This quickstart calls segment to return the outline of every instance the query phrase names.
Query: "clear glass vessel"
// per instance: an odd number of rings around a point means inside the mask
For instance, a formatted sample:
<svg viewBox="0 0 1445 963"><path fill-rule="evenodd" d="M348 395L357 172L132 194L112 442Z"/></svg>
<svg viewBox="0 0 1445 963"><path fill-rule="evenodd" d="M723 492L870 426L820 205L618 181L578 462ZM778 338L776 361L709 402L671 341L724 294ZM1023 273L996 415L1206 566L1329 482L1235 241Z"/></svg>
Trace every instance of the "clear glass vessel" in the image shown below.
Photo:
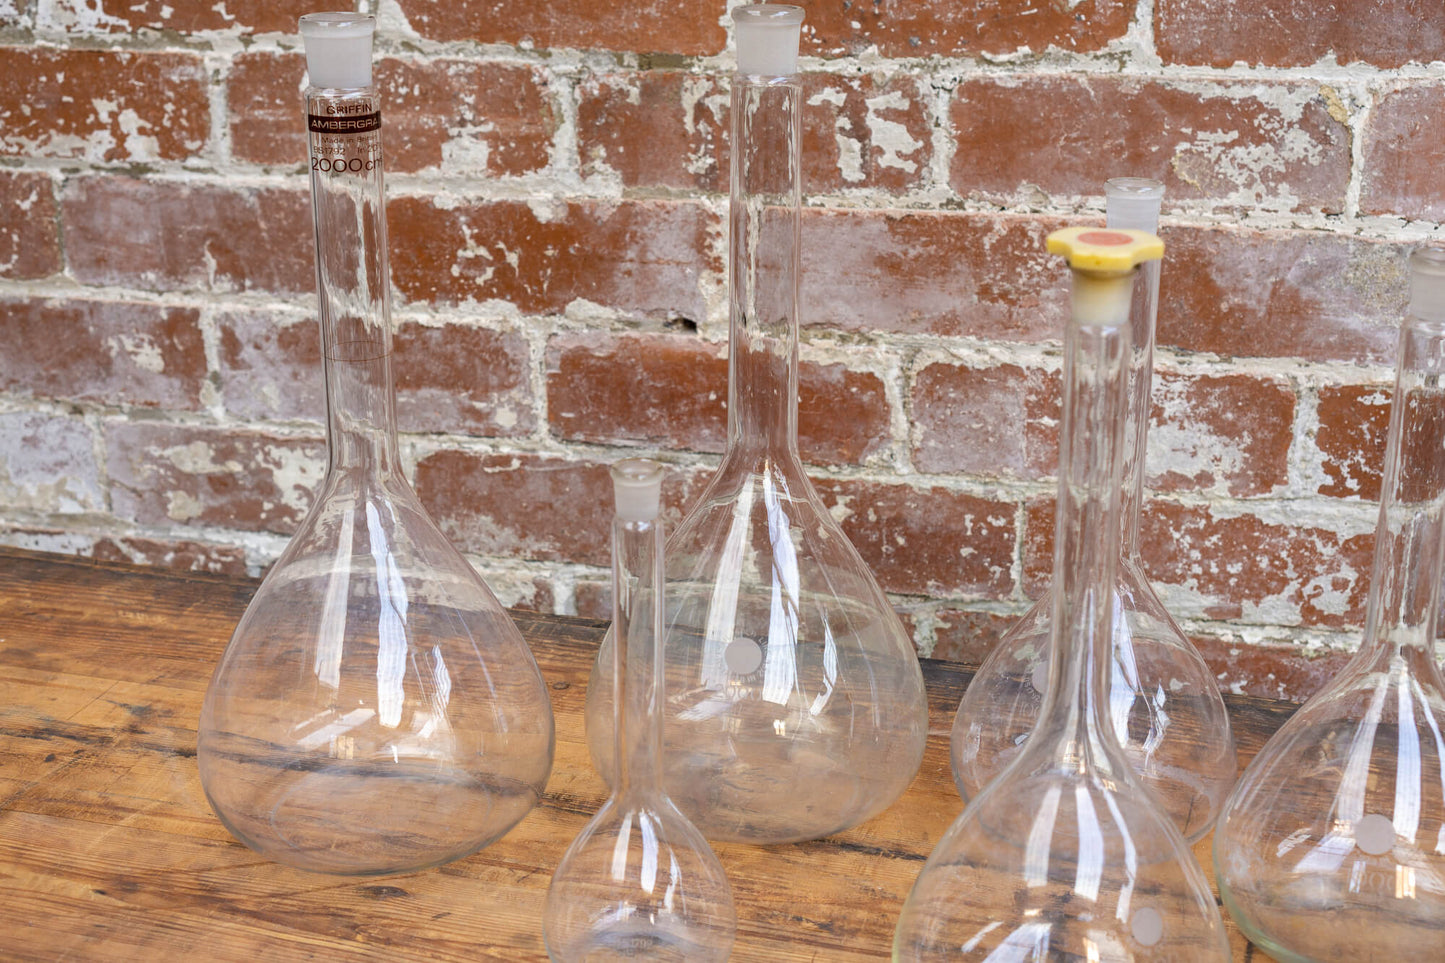
<svg viewBox="0 0 1445 963"><path fill-rule="evenodd" d="M1247 768L1227 803L1214 837L1214 864L1225 907L1248 937L1280 961L1327 960L1426 961L1445 956L1445 751L1445 686L1433 657L1442 569L1442 516L1445 512L1445 249L1423 249L1411 257L1411 305L1401 333L1364 637L1356 656L1280 728Z"/></svg>
<svg viewBox="0 0 1445 963"><path fill-rule="evenodd" d="M734 8L739 68L732 82L729 395L727 447L716 475L668 542L667 691L664 779L672 799L711 840L781 843L817 838L848 828L882 811L906 789L921 761L927 730L927 709L916 651L879 586L817 495L803 468L797 448L798 290L802 89L796 68L801 9L767 3ZM594 668L587 703L588 742L599 771L612 779L611 695L606 675ZM599 657L599 668L610 660L610 635Z"/></svg>
<svg viewBox="0 0 1445 963"><path fill-rule="evenodd" d="M549 958L560 963L640 959L692 963L727 960L734 940L736 919L727 877L705 839L669 799L662 785L664 678L664 592L662 527L658 515L663 469L657 462L629 458L612 467L616 507L613 535L614 637L624 642L611 648L614 713L615 757L618 761L611 796L568 848L552 877L544 910L544 936Z"/></svg>
<svg viewBox="0 0 1445 963"><path fill-rule="evenodd" d="M199 726L198 761L203 788L219 818L238 839L271 860L310 870L343 874L388 874L432 866L474 852L504 834L536 804L551 768L554 724L548 694L526 642L489 589L429 517L402 473L395 424L379 98L370 78L372 17L340 12L301 17L311 83L306 91L329 452L328 470L313 508L252 599L211 679Z"/></svg>
<svg viewBox="0 0 1445 963"><path fill-rule="evenodd" d="M1109 713L1119 740L1136 771L1161 800L1185 838L1195 842L1208 832L1236 777L1237 763L1229 718L1212 672L1163 606L1143 572L1140 550L1140 513L1143 497L1160 261L1143 264L1130 311L1131 345L1120 547L1113 590L1115 610ZM1041 710L1049 657L1053 601L1051 589L1000 640L965 691L954 720L950 750L954 780L964 800L970 800L1019 753ZM1141 178L1115 178L1106 183L1108 227L1156 232L1163 190L1160 182Z"/></svg>
<svg viewBox="0 0 1445 963"><path fill-rule="evenodd" d="M1129 304L1136 263L1160 256L1164 247L1152 234L1071 227L1050 236L1049 248L1070 258L1074 311L1065 336L1064 407L1061 437L1048 674L1037 723L1015 759L973 799L935 847L907 898L895 935L895 961L975 959L1001 963L1028 961L1229 960L1224 927L1203 873L1167 814L1135 773L1119 742L1110 712L1113 619L1117 616L1114 571L1118 558L1120 488L1129 360Z"/></svg>

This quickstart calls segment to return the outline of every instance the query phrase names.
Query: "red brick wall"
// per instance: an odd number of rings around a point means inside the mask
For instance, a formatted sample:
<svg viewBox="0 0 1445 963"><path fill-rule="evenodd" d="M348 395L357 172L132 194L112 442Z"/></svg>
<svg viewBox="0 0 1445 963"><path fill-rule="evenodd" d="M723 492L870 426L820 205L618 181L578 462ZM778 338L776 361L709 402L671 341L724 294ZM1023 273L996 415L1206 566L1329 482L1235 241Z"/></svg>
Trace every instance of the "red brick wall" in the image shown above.
<svg viewBox="0 0 1445 963"><path fill-rule="evenodd" d="M923 653L977 660L1047 580L1063 292L1058 268L1039 248L1048 229L1099 218L1105 177L1138 173L1166 181L1166 260L1144 536L1149 572L1227 686L1297 698L1311 691L1355 642L1362 617L1405 251L1445 221L1445 19L1436 0L906 0L874 4L807 1L801 445L821 492L897 604ZM563 612L606 614L606 463L626 453L654 453L675 466L668 494L674 513L695 496L722 447L726 375L725 230L730 41L723 0L600 4L586 0L361 0L382 18L376 72L385 91L400 414L405 459L424 500L507 602ZM259 572L276 556L311 501L324 449L295 16L324 5L277 0L0 0L0 542L185 568Z"/></svg>

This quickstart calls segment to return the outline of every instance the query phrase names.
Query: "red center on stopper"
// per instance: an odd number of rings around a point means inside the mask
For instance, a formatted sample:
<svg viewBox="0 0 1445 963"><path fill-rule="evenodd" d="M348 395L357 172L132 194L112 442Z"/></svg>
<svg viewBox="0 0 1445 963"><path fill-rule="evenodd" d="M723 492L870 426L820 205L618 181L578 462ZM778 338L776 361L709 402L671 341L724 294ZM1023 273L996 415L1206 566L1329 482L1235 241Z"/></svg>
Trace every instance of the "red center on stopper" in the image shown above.
<svg viewBox="0 0 1445 963"><path fill-rule="evenodd" d="M1104 246L1118 246L1130 244L1133 239L1128 235L1116 231L1096 230L1080 234L1077 238L1078 242Z"/></svg>

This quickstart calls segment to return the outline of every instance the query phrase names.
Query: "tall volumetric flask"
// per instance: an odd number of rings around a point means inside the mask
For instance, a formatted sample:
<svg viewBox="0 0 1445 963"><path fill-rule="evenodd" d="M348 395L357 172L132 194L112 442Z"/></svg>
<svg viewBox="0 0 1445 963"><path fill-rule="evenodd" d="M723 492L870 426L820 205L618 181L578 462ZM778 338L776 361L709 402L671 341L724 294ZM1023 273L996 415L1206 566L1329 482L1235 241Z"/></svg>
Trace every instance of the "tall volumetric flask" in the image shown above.
<svg viewBox="0 0 1445 963"><path fill-rule="evenodd" d="M1215 871L1225 906L1247 936L1279 960L1435 961L1445 958L1445 739L1445 687L1433 656L1442 568L1442 516L1445 512L1445 249L1424 249L1412 255L1410 309L1401 334L1363 644L1351 661L1280 728L1248 767L1226 805L1213 839Z"/></svg>
<svg viewBox="0 0 1445 963"><path fill-rule="evenodd" d="M550 959L562 963L636 960L706 963L728 959L737 924L727 877L704 837L671 801L662 785L664 658L663 538L658 516L663 468L642 458L619 461L612 469L616 509L613 534L614 639L609 662L616 699L614 724L616 768L612 795L568 848L552 877L544 910L544 938Z"/></svg>
<svg viewBox="0 0 1445 963"><path fill-rule="evenodd" d="M1155 235L1072 227L1049 236L1049 250L1066 255L1072 268L1073 316L1065 335L1064 407L1061 437L1048 674L1041 711L1026 744L1004 771L971 801L934 849L908 896L895 935L894 960L1082 961L1229 960L1229 945L1206 878L1167 814L1135 773L1118 740L1109 707L1122 460L1129 361L1129 305L1137 264L1160 257L1163 247Z"/></svg>
<svg viewBox="0 0 1445 963"><path fill-rule="evenodd" d="M1140 511L1143 495L1160 261L1143 264L1129 313L1131 334L1126 431L1124 438L1120 552L1113 588L1113 657L1109 678L1109 720L1136 773L1155 792L1186 839L1193 842L1206 835L1234 781L1237 765L1229 719L1213 674L1163 606L1144 575L1140 550ZM1019 753L1041 710L1049 663L1053 596L1051 588L1000 640L966 690L955 717L951 740L951 763L956 784L965 800L971 800ZM1144 178L1116 178L1107 183L1107 226L1156 233L1164 186Z"/></svg>
<svg viewBox="0 0 1445 963"><path fill-rule="evenodd" d="M549 698L527 644L488 588L429 518L401 470L395 424L379 98L370 77L373 18L349 12L301 17L310 83L306 91L329 454L328 469L314 506L251 600L211 680L200 719L198 757L202 785L219 818L236 837L268 859L309 870L345 874L391 874L436 865L476 851L504 834L535 805L550 770L554 731Z"/></svg>
<svg viewBox="0 0 1445 963"><path fill-rule="evenodd" d="M802 12L798 7L764 4L733 8L739 58L731 94L730 344L727 448L714 478L668 542L667 683L664 778L670 796L710 839L766 844L815 839L850 827L885 809L906 789L921 761L927 730L926 698L915 650L879 586L817 495L804 471L797 448L798 293L802 87L795 69ZM596 764L611 779L611 690L602 671L594 670L588 694L588 740ZM611 641L604 641L599 666L609 665Z"/></svg>

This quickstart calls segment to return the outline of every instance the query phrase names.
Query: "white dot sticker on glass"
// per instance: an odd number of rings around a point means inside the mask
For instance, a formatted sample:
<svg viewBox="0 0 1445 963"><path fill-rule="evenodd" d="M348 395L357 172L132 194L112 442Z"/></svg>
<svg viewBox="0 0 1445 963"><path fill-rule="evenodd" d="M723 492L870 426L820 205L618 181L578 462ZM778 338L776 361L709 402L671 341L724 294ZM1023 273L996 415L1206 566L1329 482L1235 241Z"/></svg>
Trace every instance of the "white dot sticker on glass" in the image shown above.
<svg viewBox="0 0 1445 963"><path fill-rule="evenodd" d="M1048 661L1042 661L1035 666L1031 674L1030 681L1035 691L1041 695L1045 693L1048 679Z"/></svg>
<svg viewBox="0 0 1445 963"><path fill-rule="evenodd" d="M1153 907L1142 907L1133 913L1130 923L1131 932L1135 940L1143 946L1152 947L1162 939L1164 926L1164 921L1161 913Z"/></svg>
<svg viewBox="0 0 1445 963"><path fill-rule="evenodd" d="M762 661L762 648L755 640L738 636L725 647L724 658L729 670L738 675L749 675L758 669Z"/></svg>
<svg viewBox="0 0 1445 963"><path fill-rule="evenodd" d="M1386 816L1379 814L1370 814L1363 817L1355 827L1356 846L1363 852L1370 855L1379 855L1394 849L1395 833L1392 821Z"/></svg>

